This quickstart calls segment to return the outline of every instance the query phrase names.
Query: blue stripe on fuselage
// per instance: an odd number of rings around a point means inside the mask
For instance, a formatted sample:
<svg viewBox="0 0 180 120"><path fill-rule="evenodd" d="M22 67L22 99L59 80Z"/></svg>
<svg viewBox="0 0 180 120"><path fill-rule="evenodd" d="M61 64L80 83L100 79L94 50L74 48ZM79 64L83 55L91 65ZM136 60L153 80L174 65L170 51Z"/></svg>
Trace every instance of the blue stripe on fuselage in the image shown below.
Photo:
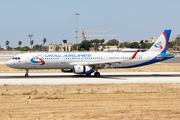
<svg viewBox="0 0 180 120"><path fill-rule="evenodd" d="M162 61L175 57L173 56L171 57L167 57L160 60L156 58L158 57L156 57L153 59L149 61L135 65L128 66L122 67L115 67L118 68L128 68L139 67L151 64Z"/></svg>

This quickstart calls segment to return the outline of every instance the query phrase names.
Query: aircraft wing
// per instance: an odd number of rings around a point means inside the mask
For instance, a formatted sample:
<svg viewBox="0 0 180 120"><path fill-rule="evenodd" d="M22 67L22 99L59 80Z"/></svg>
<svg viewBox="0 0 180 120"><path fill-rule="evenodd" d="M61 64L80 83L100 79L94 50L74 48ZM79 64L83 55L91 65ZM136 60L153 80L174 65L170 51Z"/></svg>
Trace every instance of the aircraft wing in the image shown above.
<svg viewBox="0 0 180 120"><path fill-rule="evenodd" d="M124 61L128 61L134 59L136 56L139 50L138 48L137 50L130 59L123 60L109 61L96 62L86 63L79 63L78 65L88 66L92 66L99 65L108 64L109 65L118 63L119 64Z"/></svg>

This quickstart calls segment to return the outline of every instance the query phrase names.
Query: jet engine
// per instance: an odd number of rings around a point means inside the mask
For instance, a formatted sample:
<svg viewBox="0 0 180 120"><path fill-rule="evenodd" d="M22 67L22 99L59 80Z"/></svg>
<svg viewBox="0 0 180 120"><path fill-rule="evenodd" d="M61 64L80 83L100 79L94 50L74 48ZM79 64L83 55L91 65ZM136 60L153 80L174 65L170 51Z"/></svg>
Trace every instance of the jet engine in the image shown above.
<svg viewBox="0 0 180 120"><path fill-rule="evenodd" d="M73 67L73 72L76 74L90 74L94 72L94 68L90 66L77 66L79 65Z"/></svg>

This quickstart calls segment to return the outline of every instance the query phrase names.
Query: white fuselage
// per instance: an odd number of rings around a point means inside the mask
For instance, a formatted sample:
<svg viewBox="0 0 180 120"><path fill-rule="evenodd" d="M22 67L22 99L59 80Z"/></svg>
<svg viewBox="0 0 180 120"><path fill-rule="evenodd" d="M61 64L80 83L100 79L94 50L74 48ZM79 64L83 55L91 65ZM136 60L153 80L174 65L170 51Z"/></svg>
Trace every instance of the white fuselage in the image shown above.
<svg viewBox="0 0 180 120"><path fill-rule="evenodd" d="M153 59L156 53L151 52L138 52L136 56L133 60L127 60L129 59L133 56L134 52L129 53L125 52L126 53L120 52L107 53L101 52L96 52L98 53L90 52L74 52L70 53L63 52L65 53L28 53L16 55L13 59L8 61L7 64L9 67L21 69L70 69L68 68L72 69L75 65L86 63L98 62L113 61L122 61L121 64L116 63L110 65L106 64L105 68L111 67L115 68L128 67L144 63ZM43 65L41 60L45 61L44 62ZM21 58L19 59L15 59L16 58ZM35 57L37 56L38 58Z"/></svg>

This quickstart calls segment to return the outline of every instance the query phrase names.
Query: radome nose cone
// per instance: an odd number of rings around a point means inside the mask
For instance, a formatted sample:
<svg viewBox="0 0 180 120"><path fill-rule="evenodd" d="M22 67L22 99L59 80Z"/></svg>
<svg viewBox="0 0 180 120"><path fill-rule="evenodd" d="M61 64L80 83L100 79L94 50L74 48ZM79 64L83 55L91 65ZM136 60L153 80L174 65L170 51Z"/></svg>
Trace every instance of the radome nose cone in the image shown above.
<svg viewBox="0 0 180 120"><path fill-rule="evenodd" d="M10 61L7 61L6 64L8 67L11 67L11 65Z"/></svg>

